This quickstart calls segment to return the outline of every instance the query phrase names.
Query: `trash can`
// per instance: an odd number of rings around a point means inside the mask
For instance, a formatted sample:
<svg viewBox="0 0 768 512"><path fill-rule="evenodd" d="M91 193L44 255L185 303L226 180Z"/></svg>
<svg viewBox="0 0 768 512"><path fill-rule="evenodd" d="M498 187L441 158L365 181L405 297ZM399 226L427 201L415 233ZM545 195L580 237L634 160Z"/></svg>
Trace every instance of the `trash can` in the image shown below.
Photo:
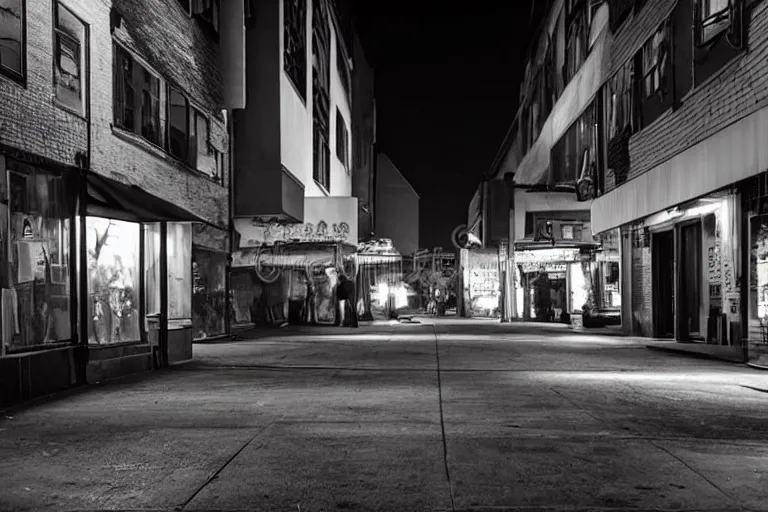
<svg viewBox="0 0 768 512"><path fill-rule="evenodd" d="M146 321L147 339L149 344L153 368L156 369L162 366L163 359L163 355L161 351L160 340L160 321L161 315L157 313L146 315Z"/></svg>

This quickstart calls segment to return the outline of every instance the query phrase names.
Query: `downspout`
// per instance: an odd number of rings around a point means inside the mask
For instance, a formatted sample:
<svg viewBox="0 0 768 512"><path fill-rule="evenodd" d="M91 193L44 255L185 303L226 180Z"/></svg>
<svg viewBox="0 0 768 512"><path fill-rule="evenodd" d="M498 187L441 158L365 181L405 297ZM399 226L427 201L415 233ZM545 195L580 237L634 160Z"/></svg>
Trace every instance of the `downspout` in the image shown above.
<svg viewBox="0 0 768 512"><path fill-rule="evenodd" d="M234 174L233 170L234 164L234 130L233 126L234 122L234 109L227 109L227 122L228 144L229 152L227 166L227 181L228 213L227 217L228 225L228 237L227 260L225 271L225 296L224 329L226 335L231 335L231 330L232 320L230 316L231 308L231 277L233 258L233 254L235 249L234 238L234 219L233 215L234 195L234 189L233 184Z"/></svg>

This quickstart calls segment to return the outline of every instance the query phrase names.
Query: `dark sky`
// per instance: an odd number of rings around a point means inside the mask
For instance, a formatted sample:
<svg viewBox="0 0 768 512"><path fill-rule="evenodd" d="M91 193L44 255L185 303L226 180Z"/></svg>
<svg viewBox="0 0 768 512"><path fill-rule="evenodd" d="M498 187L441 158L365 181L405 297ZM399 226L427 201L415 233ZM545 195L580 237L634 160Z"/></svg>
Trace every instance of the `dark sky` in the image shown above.
<svg viewBox="0 0 768 512"><path fill-rule="evenodd" d="M359 0L352 2L359 11L356 16L363 43L375 69L378 113L378 149L386 153L421 195L420 245L423 249L438 246L453 250L449 235L457 225L466 223L468 204L479 182L480 177L490 166L516 111L519 81L522 75L524 55L529 36L530 0L512 0L493 2L468 2L463 8L443 2L416 0Z"/></svg>

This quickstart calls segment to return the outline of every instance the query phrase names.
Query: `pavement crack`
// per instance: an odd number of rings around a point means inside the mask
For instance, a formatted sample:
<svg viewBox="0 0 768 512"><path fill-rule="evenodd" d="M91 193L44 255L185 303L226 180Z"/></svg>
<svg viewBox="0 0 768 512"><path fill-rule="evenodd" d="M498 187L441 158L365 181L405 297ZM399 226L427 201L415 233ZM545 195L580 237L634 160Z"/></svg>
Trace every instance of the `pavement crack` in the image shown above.
<svg viewBox="0 0 768 512"><path fill-rule="evenodd" d="M444 465L449 491L451 506L451 510L455 512L456 510L453 486L451 480L449 464L448 460L447 443L445 428L442 389L441 374L438 335L433 324L432 328L435 344L436 369L438 384L438 393L440 420L442 439Z"/></svg>
<svg viewBox="0 0 768 512"><path fill-rule="evenodd" d="M220 473L246 449L251 444L279 420L275 420L262 428L255 434L251 437L231 456L214 472L210 475L202 485L183 503L175 507L174 511L179 512L184 511L189 504L212 482L218 477Z"/></svg>
<svg viewBox="0 0 768 512"><path fill-rule="evenodd" d="M741 502L732 496L710 479L705 476L704 474L697 470L681 458L668 449L655 442L648 440L649 444L666 453L679 462L710 485L733 503L739 505Z"/></svg>

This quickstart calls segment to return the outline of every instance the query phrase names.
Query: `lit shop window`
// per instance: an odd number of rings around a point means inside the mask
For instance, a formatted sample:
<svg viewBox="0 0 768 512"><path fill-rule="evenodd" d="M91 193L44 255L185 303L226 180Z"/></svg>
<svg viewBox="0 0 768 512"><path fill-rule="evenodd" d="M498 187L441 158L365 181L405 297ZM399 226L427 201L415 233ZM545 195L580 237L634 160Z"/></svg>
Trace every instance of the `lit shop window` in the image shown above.
<svg viewBox="0 0 768 512"><path fill-rule="evenodd" d="M87 217L86 222L86 245L88 256L88 303L89 313L88 338L90 344L107 344L140 341L139 302L139 224L97 217Z"/></svg>
<svg viewBox="0 0 768 512"><path fill-rule="evenodd" d="M66 183L63 177L46 173L39 169L9 160L10 231L9 235L10 249L8 275L10 288L3 291L3 313L4 317L3 342L12 349L16 347L28 347L60 341L67 341L71 338L70 309L70 294L69 239L71 203L67 199Z"/></svg>

